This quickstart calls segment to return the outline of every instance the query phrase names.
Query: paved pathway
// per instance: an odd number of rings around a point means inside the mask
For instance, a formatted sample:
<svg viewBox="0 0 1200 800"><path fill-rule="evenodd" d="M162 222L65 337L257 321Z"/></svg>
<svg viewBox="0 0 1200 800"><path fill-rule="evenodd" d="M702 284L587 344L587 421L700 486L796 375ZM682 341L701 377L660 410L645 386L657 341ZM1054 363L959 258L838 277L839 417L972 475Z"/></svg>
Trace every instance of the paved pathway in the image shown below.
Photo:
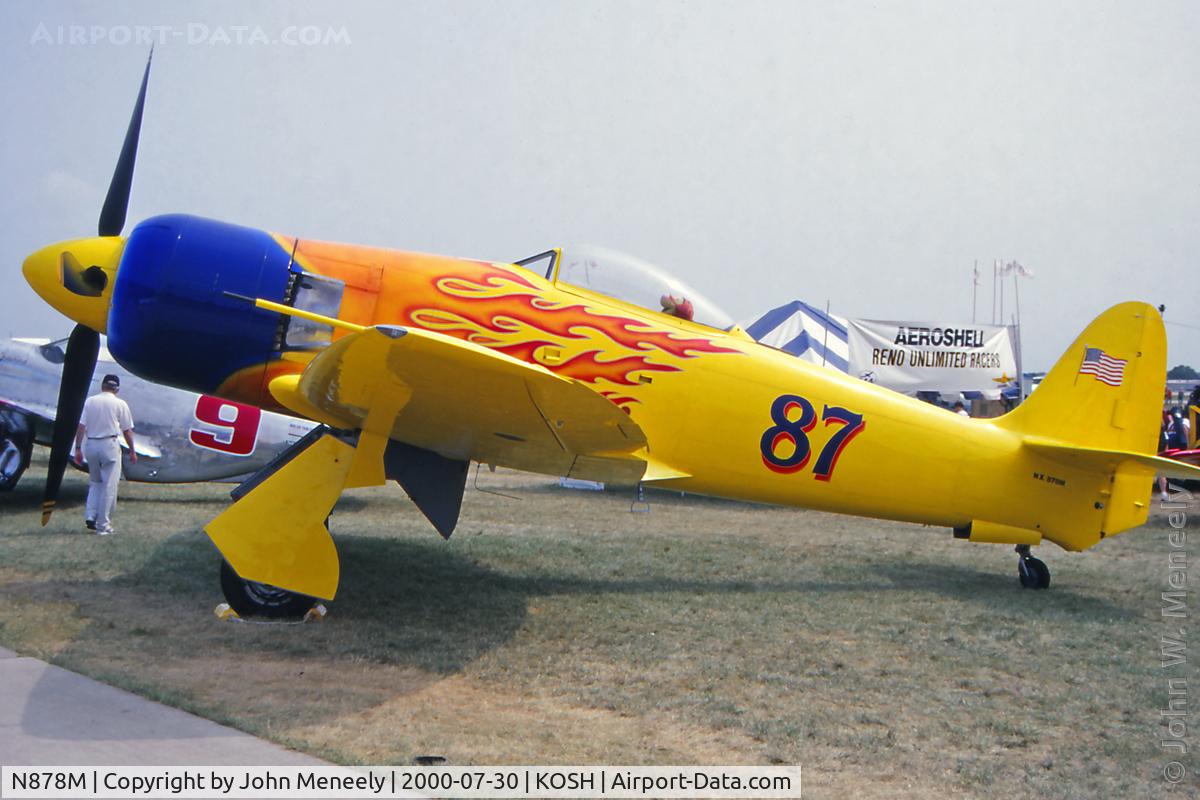
<svg viewBox="0 0 1200 800"><path fill-rule="evenodd" d="M102 766L177 765L222 766L319 765L327 763L179 710L171 708L34 659L0 648L0 764L7 766L97 765Z"/></svg>

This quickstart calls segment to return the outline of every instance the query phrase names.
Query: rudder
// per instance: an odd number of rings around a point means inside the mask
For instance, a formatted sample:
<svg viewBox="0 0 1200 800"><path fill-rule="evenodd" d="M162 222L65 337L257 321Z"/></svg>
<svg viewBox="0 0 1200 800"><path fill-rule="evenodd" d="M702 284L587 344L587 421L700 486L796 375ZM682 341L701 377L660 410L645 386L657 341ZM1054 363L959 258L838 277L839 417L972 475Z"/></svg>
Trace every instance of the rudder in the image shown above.
<svg viewBox="0 0 1200 800"><path fill-rule="evenodd" d="M1020 436L1027 452L1091 473L1092 481L1071 481L1078 504L1065 503L1056 508L1056 524L1043 530L1046 536L1069 550L1083 550L1106 537L1141 525L1147 520L1166 373L1166 336L1161 316L1152 305L1128 301L1103 312L1079 335L1027 400L1018 408L993 423Z"/></svg>
<svg viewBox="0 0 1200 800"><path fill-rule="evenodd" d="M1152 305L1127 301L1100 314L1076 339L1025 402L995 422L1000 427L1025 435L1044 437L1080 446L1154 454L1157 449L1166 367L1166 336L1161 316Z"/></svg>

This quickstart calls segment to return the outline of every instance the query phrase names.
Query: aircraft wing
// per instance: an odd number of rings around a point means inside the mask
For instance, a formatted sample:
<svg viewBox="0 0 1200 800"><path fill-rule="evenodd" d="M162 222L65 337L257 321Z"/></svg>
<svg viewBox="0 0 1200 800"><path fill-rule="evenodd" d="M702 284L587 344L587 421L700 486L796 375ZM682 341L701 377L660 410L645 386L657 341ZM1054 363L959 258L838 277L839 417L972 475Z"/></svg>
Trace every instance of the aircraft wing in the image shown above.
<svg viewBox="0 0 1200 800"><path fill-rule="evenodd" d="M16 402L0 397L0 407L9 407L21 412L38 418L47 424L52 425L56 415L56 408L29 401ZM160 449L147 438L134 433L134 442L136 451L140 457L161 458L162 454ZM123 449L128 449L125 441L121 439L120 444Z"/></svg>
<svg viewBox="0 0 1200 800"><path fill-rule="evenodd" d="M135 450L139 457L146 457L156 459L162 458L162 452L160 448L154 444L147 438L136 433L136 430L133 437ZM122 436L119 440L122 450L127 450L128 447Z"/></svg>
<svg viewBox="0 0 1200 800"><path fill-rule="evenodd" d="M435 332L392 326L378 326L344 336L314 357L301 375L279 377L270 383L271 392L282 405L297 413L337 428L365 428L451 459L471 460L531 471L619 483L635 483L646 472L645 435L624 411L581 383L491 349Z"/></svg>
<svg viewBox="0 0 1200 800"><path fill-rule="evenodd" d="M47 406L29 399L18 401L6 397L2 387L0 387L0 406L7 406L25 414L37 417L50 423L55 419L56 411L53 406Z"/></svg>

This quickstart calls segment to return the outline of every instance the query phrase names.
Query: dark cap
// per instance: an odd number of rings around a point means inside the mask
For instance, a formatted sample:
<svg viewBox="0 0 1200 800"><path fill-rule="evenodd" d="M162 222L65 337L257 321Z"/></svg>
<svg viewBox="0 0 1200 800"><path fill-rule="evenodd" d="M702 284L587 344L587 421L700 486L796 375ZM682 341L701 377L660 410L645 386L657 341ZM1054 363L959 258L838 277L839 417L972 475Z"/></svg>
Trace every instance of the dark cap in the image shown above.
<svg viewBox="0 0 1200 800"><path fill-rule="evenodd" d="M102 388L119 388L120 384L120 381L118 376L114 374L106 374L103 379L101 384Z"/></svg>

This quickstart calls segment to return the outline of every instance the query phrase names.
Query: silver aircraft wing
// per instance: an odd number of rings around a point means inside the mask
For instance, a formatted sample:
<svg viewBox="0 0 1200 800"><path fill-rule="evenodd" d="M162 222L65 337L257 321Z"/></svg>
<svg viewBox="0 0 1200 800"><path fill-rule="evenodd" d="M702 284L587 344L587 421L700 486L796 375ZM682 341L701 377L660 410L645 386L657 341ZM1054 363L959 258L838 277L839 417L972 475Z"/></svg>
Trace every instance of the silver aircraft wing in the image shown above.
<svg viewBox="0 0 1200 800"><path fill-rule="evenodd" d="M130 404L135 423L134 444L140 460L135 464L124 462L123 473L130 480L169 483L226 480L256 471L284 449L305 435L315 423L207 396L144 381L125 370L102 347L89 394L97 393L104 374L117 374L121 381L120 396ZM28 339L0 339L0 488L12 488L28 461L31 444L47 444L54 419L65 351L65 340Z"/></svg>

